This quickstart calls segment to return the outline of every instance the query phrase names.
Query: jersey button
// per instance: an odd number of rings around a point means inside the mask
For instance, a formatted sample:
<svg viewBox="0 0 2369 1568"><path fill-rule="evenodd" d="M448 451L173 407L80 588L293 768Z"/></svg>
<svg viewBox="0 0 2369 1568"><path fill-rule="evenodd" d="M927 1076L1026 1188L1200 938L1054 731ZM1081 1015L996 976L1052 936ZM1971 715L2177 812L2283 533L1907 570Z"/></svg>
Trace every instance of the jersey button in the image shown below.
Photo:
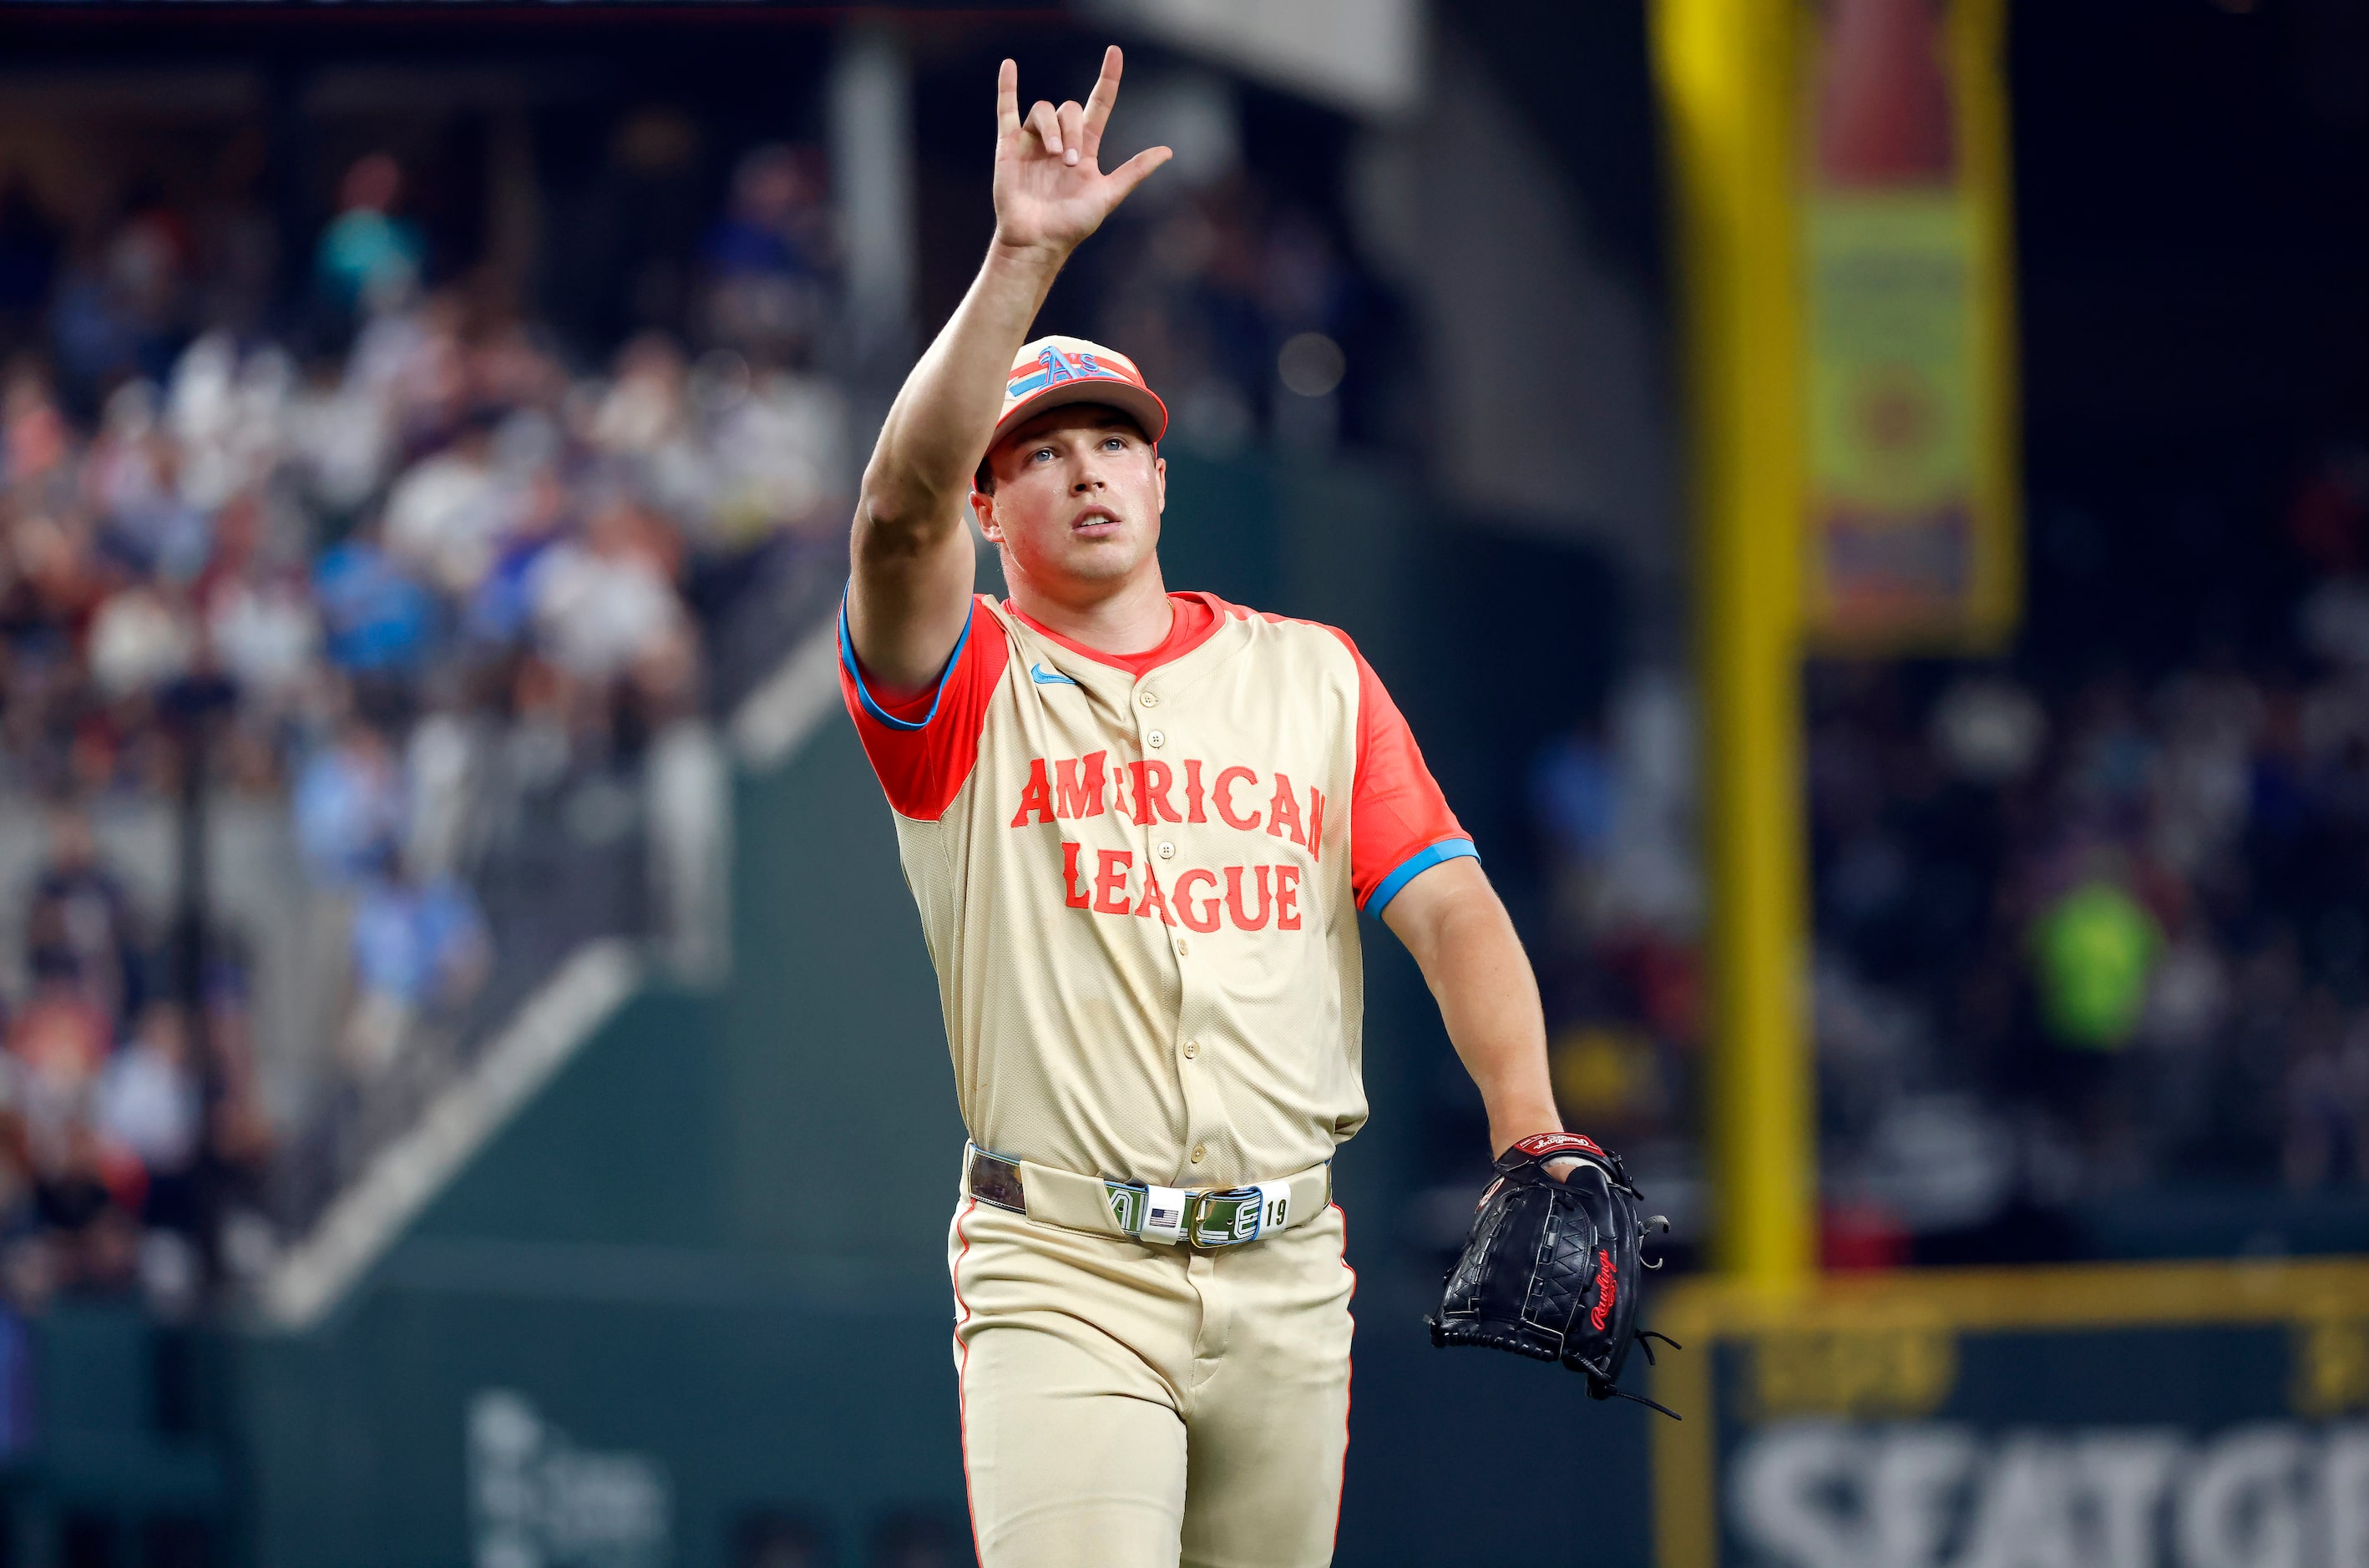
<svg viewBox="0 0 2369 1568"><path fill-rule="evenodd" d="M1157 853L1160 859L1165 860L1173 858L1175 852L1175 847L1172 841L1162 841L1157 845Z"/></svg>
<svg viewBox="0 0 2369 1568"><path fill-rule="evenodd" d="M1139 693L1138 701L1142 707L1149 709L1158 707L1160 700L1156 692L1145 690Z"/></svg>
<svg viewBox="0 0 2369 1568"><path fill-rule="evenodd" d="M1206 1147L1197 1145L1191 1152L1190 1159L1192 1163L1197 1165L1204 1162L1206 1155Z"/></svg>
<svg viewBox="0 0 2369 1568"><path fill-rule="evenodd" d="M1175 951L1180 956L1189 955L1189 942L1180 937L1175 943Z"/></svg>
<svg viewBox="0 0 2369 1568"><path fill-rule="evenodd" d="M1156 728L1149 731L1146 736L1147 744L1150 747L1156 749L1163 747L1165 738L1164 732Z"/></svg>
<svg viewBox="0 0 2369 1568"><path fill-rule="evenodd" d="M1188 1041L1184 1046L1183 1054L1189 1060L1197 1058L1198 1046L1196 1041Z"/></svg>

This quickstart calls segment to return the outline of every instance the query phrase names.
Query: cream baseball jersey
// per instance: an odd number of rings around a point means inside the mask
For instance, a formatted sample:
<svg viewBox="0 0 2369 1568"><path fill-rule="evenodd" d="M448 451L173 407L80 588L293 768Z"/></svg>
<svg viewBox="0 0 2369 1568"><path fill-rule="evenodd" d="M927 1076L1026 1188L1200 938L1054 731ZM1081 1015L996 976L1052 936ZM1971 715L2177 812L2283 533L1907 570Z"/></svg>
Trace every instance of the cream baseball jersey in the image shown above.
<svg viewBox="0 0 2369 1568"><path fill-rule="evenodd" d="M938 685L904 703L884 702L865 687L841 613L841 692L894 813L902 863L937 973L961 1111L973 1141L1001 1154L1081 1173L1187 1186L1224 1186L1276 1177L1326 1161L1368 1114L1360 1074L1363 992L1358 911L1377 912L1423 869L1476 852L1448 807L1398 709L1349 639L1335 629L1253 612L1205 594L1173 594L1174 629L1161 647L1135 657L1096 653L980 596Z"/></svg>

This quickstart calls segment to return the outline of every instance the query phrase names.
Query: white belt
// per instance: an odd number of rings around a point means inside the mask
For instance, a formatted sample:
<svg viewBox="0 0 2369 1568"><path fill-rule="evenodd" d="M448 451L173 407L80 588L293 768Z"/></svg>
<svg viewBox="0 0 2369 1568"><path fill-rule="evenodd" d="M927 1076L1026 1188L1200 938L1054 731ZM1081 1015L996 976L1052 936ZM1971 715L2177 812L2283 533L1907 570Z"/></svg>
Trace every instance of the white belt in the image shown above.
<svg viewBox="0 0 2369 1568"><path fill-rule="evenodd" d="M1091 1176L1001 1156L966 1143L964 1190L980 1202L1065 1228L1157 1243L1219 1247L1243 1244L1313 1219L1331 1200L1329 1161L1282 1179L1224 1189L1186 1189Z"/></svg>

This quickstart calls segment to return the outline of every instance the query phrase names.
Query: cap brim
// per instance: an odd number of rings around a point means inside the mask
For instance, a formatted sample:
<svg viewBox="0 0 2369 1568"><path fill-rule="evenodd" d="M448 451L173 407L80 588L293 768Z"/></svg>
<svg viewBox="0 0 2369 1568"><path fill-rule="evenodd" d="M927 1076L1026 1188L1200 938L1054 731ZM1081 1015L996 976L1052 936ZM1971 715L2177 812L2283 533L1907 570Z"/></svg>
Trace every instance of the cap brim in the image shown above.
<svg viewBox="0 0 2369 1568"><path fill-rule="evenodd" d="M1103 379L1080 379L1054 383L1018 403L1000 418L992 440L999 441L1021 423L1053 407L1080 403L1103 405L1119 409L1139 423L1148 440L1155 443L1163 439L1169 415L1162 401L1153 393L1127 383Z"/></svg>

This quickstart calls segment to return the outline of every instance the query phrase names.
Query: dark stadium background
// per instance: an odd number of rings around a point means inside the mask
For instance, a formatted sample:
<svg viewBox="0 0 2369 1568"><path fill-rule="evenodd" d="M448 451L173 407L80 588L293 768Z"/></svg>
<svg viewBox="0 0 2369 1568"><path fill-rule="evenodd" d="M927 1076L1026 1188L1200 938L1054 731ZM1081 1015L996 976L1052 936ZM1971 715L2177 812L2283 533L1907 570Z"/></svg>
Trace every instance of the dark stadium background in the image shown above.
<svg viewBox="0 0 2369 1568"><path fill-rule="evenodd" d="M989 82L1008 52L1029 96L1076 94L1110 36L1130 51L1122 108L1198 141L1076 259L1043 321L1136 352L1174 408L1169 581L1348 628L1393 689L1538 959L1567 1116L1629 1153L1688 1274L1711 1260L1686 495L1666 170L1642 3L1407 2L1425 41L1395 79L1345 88L1299 59L1184 44L1143 6L16 5L0 10L0 1565L898 1565L967 1562L942 1242L959 1141L933 985L881 804L828 679L852 484L900 372L961 292L988 233ZM1833 1270L2344 1254L2369 1241L2369 14L2343 0L2026 1L2008 16L2027 573L2019 631L1994 657L1812 659L1802 680L1825 1262ZM1371 932L1367 1063L1374 1121L1340 1161L1360 1323L1342 1562L1649 1562L1648 1418L1545 1367L1432 1352L1418 1322L1488 1159L1480 1111L1403 953ZM2145 1009L2114 1038L2072 1040L2053 1025L2043 928L2060 896L2097 884L2146 953ZM396 272L379 332L321 264L359 159L399 166L392 228L350 231Z"/></svg>

